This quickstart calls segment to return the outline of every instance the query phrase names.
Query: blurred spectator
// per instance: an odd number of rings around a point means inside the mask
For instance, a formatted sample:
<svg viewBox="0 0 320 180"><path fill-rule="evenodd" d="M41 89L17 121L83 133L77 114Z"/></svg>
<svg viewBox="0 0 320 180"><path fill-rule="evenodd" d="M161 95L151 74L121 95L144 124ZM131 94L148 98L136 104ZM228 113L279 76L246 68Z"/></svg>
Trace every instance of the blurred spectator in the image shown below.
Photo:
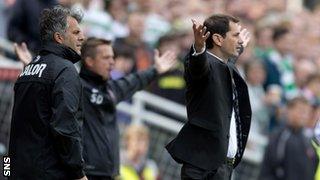
<svg viewBox="0 0 320 180"><path fill-rule="evenodd" d="M314 62L308 59L300 59L300 60L295 62L294 67L295 82L297 86L297 88L302 89L303 89L306 84L307 81L310 76L311 75L317 73L318 69Z"/></svg>
<svg viewBox="0 0 320 180"><path fill-rule="evenodd" d="M320 122L318 118L317 121L317 122L314 129L314 137L318 144L319 143L320 145Z"/></svg>
<svg viewBox="0 0 320 180"><path fill-rule="evenodd" d="M145 19L144 14L138 12L134 12L129 15L128 20L129 36L124 38L117 38L115 41L114 45L115 49L119 49L126 48L130 49L131 51L134 55L134 67L133 71L140 70L144 70L151 66L153 64L152 57L152 52L151 50L146 43L143 42L142 36L144 31Z"/></svg>
<svg viewBox="0 0 320 180"><path fill-rule="evenodd" d="M64 7L71 8L72 8L73 5L79 2L84 1L89 1L87 0L56 0L58 4L59 4ZM98 1L100 0L91 0L93 1ZM48 0L44 0L46 1ZM90 0L88 0L90 1L92 1Z"/></svg>
<svg viewBox="0 0 320 180"><path fill-rule="evenodd" d="M266 104L269 104L270 124L269 122L269 132L272 132L280 127L281 127L285 124L284 123L282 120L283 113L282 100L283 92L281 86L277 85L270 85L267 90L266 92L266 96L265 98Z"/></svg>
<svg viewBox="0 0 320 180"><path fill-rule="evenodd" d="M272 51L273 43L272 38L272 34L273 32L272 27L264 25L264 26L261 25L256 27L255 32L256 43L254 48L254 52L257 57L263 59L269 56L267 55Z"/></svg>
<svg viewBox="0 0 320 180"><path fill-rule="evenodd" d="M185 104L185 81L183 75L184 70L182 62L178 59L176 59L176 66L172 69L166 73L158 77L157 80L152 83L150 87L150 91L155 94L183 105ZM158 47L160 52L164 52L168 50L172 50L177 53L180 54L179 42L179 36L176 34L170 34L172 35L168 35L162 36L159 40Z"/></svg>
<svg viewBox="0 0 320 180"><path fill-rule="evenodd" d="M319 73L315 73L315 74L310 75L306 81L306 83L302 91L302 93L304 96L304 97L308 99L310 103L315 104L316 104L320 102L320 75Z"/></svg>
<svg viewBox="0 0 320 180"><path fill-rule="evenodd" d="M0 37L5 38L7 37L7 28L8 20L10 13L10 8L14 5L16 0L1 0L0 3Z"/></svg>
<svg viewBox="0 0 320 180"><path fill-rule="evenodd" d="M111 72L111 77L113 80L117 80L129 74L132 70L134 63L133 59L133 55L130 49L124 48L120 49L115 49L115 61L113 70ZM117 110L117 112L116 116L120 127L124 127L125 126L131 122L131 118L128 114L121 112ZM130 100L126 100L126 102L130 103L131 99Z"/></svg>
<svg viewBox="0 0 320 180"><path fill-rule="evenodd" d="M320 157L320 122L318 118L317 121L316 125L314 129L314 134L313 134L314 136L312 140L312 144L317 154L318 158L319 161ZM318 162L318 165L315 176L315 180L320 180L320 162ZM320 115L319 113L318 115Z"/></svg>
<svg viewBox="0 0 320 180"><path fill-rule="evenodd" d="M277 62L272 59L271 60L271 56L269 52L267 56L264 55L262 56L263 58L266 71L266 80L264 85L265 89L270 85L275 84L280 85L280 77L281 75L279 69L278 69L276 64ZM276 34L273 31L271 32L274 34ZM277 37L278 39L278 36L274 36ZM274 51L273 49L272 52ZM274 39L273 41L275 41Z"/></svg>
<svg viewBox="0 0 320 180"><path fill-rule="evenodd" d="M315 62L318 69L320 69L320 56L316 58Z"/></svg>
<svg viewBox="0 0 320 180"><path fill-rule="evenodd" d="M37 53L40 48L40 41L39 36L40 38L39 27L39 19L41 11L45 8L49 8L56 4L57 4L56 0L17 0L11 9L12 13L8 23L7 35L10 40L19 43L26 42L28 46L32 52Z"/></svg>
<svg viewBox="0 0 320 180"><path fill-rule="evenodd" d="M317 103L313 105L314 107L313 117L312 118L317 122L319 119L320 121L320 101L317 102ZM316 123L312 125L314 125L315 128Z"/></svg>
<svg viewBox="0 0 320 180"><path fill-rule="evenodd" d="M272 84L280 84L284 91L284 95L286 99L290 99L296 96L298 92L296 85L295 85L293 69L294 59L291 53L291 45L292 41L291 40L292 36L291 36L289 28L283 25L273 28L273 34L272 38L274 43L274 50L264 59L265 65L267 72L267 78L265 84L265 88Z"/></svg>
<svg viewBox="0 0 320 180"><path fill-rule="evenodd" d="M263 83L265 79L265 72L263 64L258 60L252 60L248 62L247 62L244 67L246 79L248 87L250 102L252 109L252 116L251 127L250 132L254 132L260 134L268 134L269 128L269 122L270 118L268 110L268 106L267 101L265 101L266 95L265 97L265 92L263 88ZM250 138L249 136L249 140L250 142Z"/></svg>
<svg viewBox="0 0 320 180"><path fill-rule="evenodd" d="M270 137L268 146L267 146L259 180L266 180L313 180L317 164L316 163L316 155L311 145L310 139L305 137L303 133L303 128L311 116L312 108L308 101L304 98L300 97L296 97L288 101L287 107L286 126L282 129L276 132Z"/></svg>
<svg viewBox="0 0 320 180"><path fill-rule="evenodd" d="M95 8L97 7L92 6L92 0L84 0L74 5L73 8L76 8L81 9L84 14L84 17L81 26L86 37L94 37L107 39L112 41L115 39L114 35L112 31L113 20L109 13L105 12L103 6L101 9Z"/></svg>
<svg viewBox="0 0 320 180"><path fill-rule="evenodd" d="M129 30L126 23L128 16L128 9L123 7L127 7L128 5L129 4L125 1L127 0L113 0L108 3L107 2L106 8L107 12L109 12L113 19L113 23L111 28L115 38L123 38L129 35Z"/></svg>
<svg viewBox="0 0 320 180"><path fill-rule="evenodd" d="M309 119L306 123L304 133L306 137L312 139L314 136L314 130L316 126L318 119L319 121L320 115L320 103L318 102L313 104L312 105L313 109L312 111L311 118L309 118Z"/></svg>
<svg viewBox="0 0 320 180"><path fill-rule="evenodd" d="M319 2L320 3L318 0L303 0L304 5L308 8L308 9L313 10L318 6L319 6Z"/></svg>
<svg viewBox="0 0 320 180"><path fill-rule="evenodd" d="M115 63L114 68L111 72L111 78L115 80L120 78L124 76L129 74L132 70L134 65L133 54L131 50L127 48L123 48L121 49L115 49Z"/></svg>
<svg viewBox="0 0 320 180"><path fill-rule="evenodd" d="M124 150L121 155L121 160L120 175L122 180L154 180L159 179L159 174L157 166L155 162L147 157L148 153L150 136L149 135L149 130L145 126L141 125L130 125L125 131L123 136Z"/></svg>
<svg viewBox="0 0 320 180"><path fill-rule="evenodd" d="M257 145L256 138L269 134L269 128L270 118L268 106L266 99L265 91L263 87L263 83L265 79L265 72L263 64L257 59L254 59L247 62L244 66L244 70L246 82L247 82L250 101L252 112L252 118L251 122L250 131L247 144L246 149L256 153L260 154L262 149L261 146Z"/></svg>
<svg viewBox="0 0 320 180"><path fill-rule="evenodd" d="M142 37L144 42L146 42L149 46L154 47L159 38L165 34L170 31L171 26L169 22L162 16L159 13L160 9L159 6L159 2L152 0L136 0L134 1L136 8L134 11L142 12L145 18L145 23L143 35Z"/></svg>
<svg viewBox="0 0 320 180"><path fill-rule="evenodd" d="M180 50L179 59L183 59L185 55L190 49L190 42L194 41L193 40L193 33L191 29L191 32L188 28L188 31L183 31L179 32L180 36L179 41L179 46Z"/></svg>
<svg viewBox="0 0 320 180"><path fill-rule="evenodd" d="M73 8L80 8L84 13L84 19L81 25L83 27L85 35L88 37L97 37L107 39L113 41L117 38L124 37L128 36L128 29L126 23L127 18L128 14L125 2L122 0L103 1L101 0L83 0L74 5Z"/></svg>

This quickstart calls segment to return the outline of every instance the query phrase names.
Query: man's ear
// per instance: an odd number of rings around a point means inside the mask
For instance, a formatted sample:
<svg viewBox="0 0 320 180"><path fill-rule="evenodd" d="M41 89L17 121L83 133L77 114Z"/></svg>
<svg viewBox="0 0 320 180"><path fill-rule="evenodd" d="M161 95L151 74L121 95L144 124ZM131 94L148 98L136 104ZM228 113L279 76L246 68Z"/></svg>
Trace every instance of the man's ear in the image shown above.
<svg viewBox="0 0 320 180"><path fill-rule="evenodd" d="M224 38L219 34L216 33L212 35L213 40L214 44L220 47L221 47L224 40Z"/></svg>
<svg viewBox="0 0 320 180"><path fill-rule="evenodd" d="M93 67L93 63L94 59L89 56L87 56L84 60L85 65L90 68L91 67Z"/></svg>
<svg viewBox="0 0 320 180"><path fill-rule="evenodd" d="M64 40L64 38L59 32L55 32L54 35L54 40L60 44L63 44Z"/></svg>

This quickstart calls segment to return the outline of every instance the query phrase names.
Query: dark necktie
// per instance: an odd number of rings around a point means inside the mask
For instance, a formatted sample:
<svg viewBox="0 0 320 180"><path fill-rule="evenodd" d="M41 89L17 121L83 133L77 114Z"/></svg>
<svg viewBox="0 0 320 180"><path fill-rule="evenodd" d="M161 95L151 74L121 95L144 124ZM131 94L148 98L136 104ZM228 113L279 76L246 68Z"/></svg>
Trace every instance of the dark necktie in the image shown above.
<svg viewBox="0 0 320 180"><path fill-rule="evenodd" d="M236 87L235 81L233 75L233 71L232 66L231 68L229 64L228 67L229 70L232 83L232 87L233 97L233 106L236 123L237 139L238 150L237 154L238 158L242 152L241 152L243 149L241 130L241 124L239 108L239 102L238 93Z"/></svg>

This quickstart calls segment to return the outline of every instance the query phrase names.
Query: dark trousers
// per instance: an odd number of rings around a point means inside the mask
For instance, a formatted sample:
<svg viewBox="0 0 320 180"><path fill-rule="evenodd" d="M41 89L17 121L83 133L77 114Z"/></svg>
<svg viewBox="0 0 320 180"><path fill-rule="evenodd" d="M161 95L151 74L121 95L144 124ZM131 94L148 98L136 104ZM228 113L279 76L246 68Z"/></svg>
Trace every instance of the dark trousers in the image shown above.
<svg viewBox="0 0 320 180"><path fill-rule="evenodd" d="M233 169L232 164L223 163L218 169L214 170L211 171L202 169L194 166L190 164L183 164L182 168L181 169L181 180L231 180L232 171Z"/></svg>
<svg viewBox="0 0 320 180"><path fill-rule="evenodd" d="M114 178L105 176L99 176L87 175L88 180L114 180Z"/></svg>

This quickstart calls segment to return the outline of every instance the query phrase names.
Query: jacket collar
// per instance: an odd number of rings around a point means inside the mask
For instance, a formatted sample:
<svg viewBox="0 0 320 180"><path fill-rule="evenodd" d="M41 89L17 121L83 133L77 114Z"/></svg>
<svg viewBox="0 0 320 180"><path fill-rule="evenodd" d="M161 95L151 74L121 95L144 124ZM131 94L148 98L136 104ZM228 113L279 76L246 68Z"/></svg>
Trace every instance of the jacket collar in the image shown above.
<svg viewBox="0 0 320 180"><path fill-rule="evenodd" d="M81 56L75 51L69 47L68 47L64 45L52 42L47 42L45 43L44 43L40 52L40 55L45 55L51 53L52 53L58 56L68 60L72 62L73 63L75 63L81 60Z"/></svg>
<svg viewBox="0 0 320 180"><path fill-rule="evenodd" d="M107 81L102 78L103 77L99 75L86 68L85 65L82 64L80 72L80 77L87 81L92 82L97 85L101 85L106 83Z"/></svg>
<svg viewBox="0 0 320 180"><path fill-rule="evenodd" d="M236 59L236 58L229 59L226 64L221 58L214 54L208 51L205 51L214 58L218 60L218 62L222 63L222 64L226 65L233 70L233 74L236 74L244 83L245 81L239 72L235 65Z"/></svg>
<svg viewBox="0 0 320 180"><path fill-rule="evenodd" d="M206 52L210 55L214 57L223 63L225 63L225 61L224 60L213 53L207 50Z"/></svg>

